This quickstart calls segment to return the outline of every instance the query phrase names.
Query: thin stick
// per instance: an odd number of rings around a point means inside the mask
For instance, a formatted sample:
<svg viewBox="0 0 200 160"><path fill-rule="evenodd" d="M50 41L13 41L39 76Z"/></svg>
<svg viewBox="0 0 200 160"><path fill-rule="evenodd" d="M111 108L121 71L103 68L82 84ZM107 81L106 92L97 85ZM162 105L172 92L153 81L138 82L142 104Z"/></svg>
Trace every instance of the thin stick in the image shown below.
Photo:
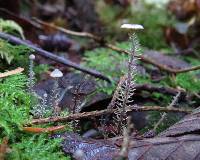
<svg viewBox="0 0 200 160"><path fill-rule="evenodd" d="M93 117L95 117L103 115L110 114L114 113L117 109L104 109L106 110L97 111L87 112L72 114L68 115L64 117L54 117L39 119L34 119L29 123L25 125L39 124L42 124L52 122L64 122L73 120L78 119ZM192 112L192 110L187 110L179 108L170 108L170 109L165 107L155 106L141 106L137 107L130 107L126 108L126 112L135 111L152 111L169 112L179 112L186 113L188 114Z"/></svg>
<svg viewBox="0 0 200 160"><path fill-rule="evenodd" d="M52 24L47 23L38 19L34 19L36 22L44 26L50 27L51 28L62 32L69 35L82 37L89 38L90 38L101 44L101 45L113 50L121 53L130 54L130 52L126 50L120 48L114 45L110 44L103 38L87 32L79 32L73 31L60 27L57 26ZM193 67L181 69L174 69L169 67L165 65L160 64L153 60L143 55L136 55L134 56L140 59L138 60L142 60L141 61L146 63L151 64L157 67L161 70L171 73L181 73L198 70L200 69L200 65L195 66Z"/></svg>
<svg viewBox="0 0 200 160"><path fill-rule="evenodd" d="M153 129L154 131L155 133L156 131L156 130L160 124L164 121L167 115L167 114L168 113L164 112L159 120L155 125ZM173 99L169 106L166 107L169 109L170 109L174 107L174 106L177 102L180 96L181 92L178 92L177 94Z"/></svg>
<svg viewBox="0 0 200 160"><path fill-rule="evenodd" d="M105 80L110 82L110 79L104 75L99 72L95 70L90 69L81 67L81 66L69 60L62 57L60 57L50 52L44 50L35 46L35 45L30 44L25 41L11 35L4 33L0 32L0 38L1 38L10 42L14 44L20 45L24 45L35 50L35 53L45 57L51 59L55 61L63 64L69 67L71 67L75 69L79 70L86 73L98 78Z"/></svg>

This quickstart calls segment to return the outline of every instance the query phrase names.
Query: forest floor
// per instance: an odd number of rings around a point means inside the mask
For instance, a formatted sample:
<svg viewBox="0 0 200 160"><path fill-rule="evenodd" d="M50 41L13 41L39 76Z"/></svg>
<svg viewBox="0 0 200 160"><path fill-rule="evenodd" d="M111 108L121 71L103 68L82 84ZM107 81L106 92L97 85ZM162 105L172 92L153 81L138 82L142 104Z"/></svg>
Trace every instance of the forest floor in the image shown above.
<svg viewBox="0 0 200 160"><path fill-rule="evenodd" d="M24 0L18 1L8 0L0 3L0 130L0 160L41 160L63 159L91 160L130 159L136 160L143 159L174 159L193 160L200 159L199 149L200 145L200 87L199 22L199 11L200 5L199 0L190 1L178 0L155 1L145 0L138 1L118 0L74 0L70 1L60 0L28 1Z"/></svg>

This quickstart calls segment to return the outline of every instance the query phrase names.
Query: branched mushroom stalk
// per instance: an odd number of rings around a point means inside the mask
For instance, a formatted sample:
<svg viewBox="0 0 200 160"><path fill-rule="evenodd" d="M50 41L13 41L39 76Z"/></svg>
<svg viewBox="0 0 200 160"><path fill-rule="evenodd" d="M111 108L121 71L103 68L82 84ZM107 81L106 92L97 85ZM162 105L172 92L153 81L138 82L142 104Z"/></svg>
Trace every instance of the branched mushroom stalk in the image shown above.
<svg viewBox="0 0 200 160"><path fill-rule="evenodd" d="M132 44L130 53L129 58L128 66L127 70L127 74L126 74L121 78L113 97L113 98L110 105L107 107L110 108L116 107L119 109L114 113L116 114L117 134L123 134L123 128L127 126L127 120L126 107L128 107L130 103L134 102L133 101L132 99L135 89L135 76L137 71L136 70L136 62L137 58L135 57L136 51L137 53L140 49L140 47L138 39L135 32L133 32L130 38ZM129 29L134 30L132 31L139 29L143 29L143 26L139 25L128 24L124 24L120 27L122 28Z"/></svg>
<svg viewBox="0 0 200 160"><path fill-rule="evenodd" d="M74 103L72 108L72 112L73 114L78 113L81 111L81 105L80 96L80 92L79 94L80 90L81 84L78 84L75 88L73 100ZM78 120L74 120L73 122L73 126L74 132L77 128L78 124Z"/></svg>
<svg viewBox="0 0 200 160"><path fill-rule="evenodd" d="M50 75L53 79L54 77L54 82L52 91L50 101L52 102L50 103L52 108L53 108L53 114L54 116L58 116L61 109L60 110L59 103L59 86L58 82L59 78L60 78L64 75L63 74L59 69L55 69L53 72L52 71Z"/></svg>
<svg viewBox="0 0 200 160"><path fill-rule="evenodd" d="M48 110L47 106L48 108L47 103L47 95L45 92L44 94L41 98L40 96L41 102L34 106L33 105L32 112L34 116L35 117L40 118L44 118L46 113L48 112Z"/></svg>
<svg viewBox="0 0 200 160"><path fill-rule="evenodd" d="M33 71L34 65L35 55L33 54L32 53L29 57L29 63L30 61L29 66L29 74L28 85L28 89L29 93L34 93L33 88L35 84L35 76L34 69Z"/></svg>
<svg viewBox="0 0 200 160"><path fill-rule="evenodd" d="M124 128L123 133L123 140L120 152L119 151L119 155L118 159L124 159L124 160L128 159L128 155L130 142L131 130L134 128L132 123L131 122L131 117L128 117L127 120L127 128Z"/></svg>

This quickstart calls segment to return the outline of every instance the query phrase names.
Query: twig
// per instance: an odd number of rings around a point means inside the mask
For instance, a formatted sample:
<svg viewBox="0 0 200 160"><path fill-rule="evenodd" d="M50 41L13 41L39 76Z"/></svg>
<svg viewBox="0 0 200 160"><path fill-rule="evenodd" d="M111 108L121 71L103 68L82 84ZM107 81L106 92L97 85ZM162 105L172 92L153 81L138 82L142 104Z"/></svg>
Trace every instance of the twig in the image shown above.
<svg viewBox="0 0 200 160"><path fill-rule="evenodd" d="M176 92L181 92L182 95L186 95L186 92L184 90L176 89L171 87L157 86L149 84L136 84L135 88L137 91L142 90L148 91L151 92L157 92L161 93L166 94L176 95L178 93Z"/></svg>
<svg viewBox="0 0 200 160"><path fill-rule="evenodd" d="M79 70L86 73L98 78L105 80L110 82L110 79L104 75L99 72L95 70L90 69L81 67L81 66L69 60L62 57L60 57L50 52L49 52L37 47L36 46L26 42L27 41L22 40L18 38L5 33L0 32L0 38L1 38L10 42L14 44L20 45L24 45L35 50L35 53L48 58L60 63L61 63L69 67L71 67L75 69Z"/></svg>
<svg viewBox="0 0 200 160"><path fill-rule="evenodd" d="M110 114L114 113L117 109L104 109L106 110L97 111L87 112L72 114L69 115L64 117L54 117L39 119L34 119L29 123L25 125L42 124L52 122L64 122L73 120L78 119L86 118L91 117L95 117L103 115ZM135 111L152 111L169 112L178 112L187 113L187 114L192 112L192 110L188 110L179 108L170 108L170 109L165 107L155 106L141 106L137 107L130 107L126 108L126 112Z"/></svg>
<svg viewBox="0 0 200 160"><path fill-rule="evenodd" d="M19 66L19 68L9 71L2 73L0 73L0 78L6 77L12 75L20 73L24 71L24 68L20 68Z"/></svg>
<svg viewBox="0 0 200 160"><path fill-rule="evenodd" d="M153 129L154 131L155 133L156 131L156 130L160 124L164 121L167 115L167 114L168 113L164 112L159 120L155 125ZM174 107L174 106L177 102L181 94L181 92L178 92L177 94L173 99L169 106L166 107L169 109L170 109Z"/></svg>
<svg viewBox="0 0 200 160"><path fill-rule="evenodd" d="M114 45L110 44L103 38L87 32L79 32L73 31L56 26L52 24L47 23L38 19L34 19L36 22L44 26L50 27L51 28L62 32L69 35L82 37L89 38L90 38L101 44L101 45L113 50L121 53L130 54L130 52L126 50L120 48ZM169 67L165 65L160 64L153 60L143 55L136 55L134 56L140 59L138 60L142 60L141 61L146 63L151 64L157 67L161 70L171 73L182 73L191 71L198 70L200 69L200 65L195 66L190 68L180 69L174 69Z"/></svg>
<svg viewBox="0 0 200 160"><path fill-rule="evenodd" d="M154 126L154 128L150 130L143 134L143 137L147 138L151 138L155 136L156 135L156 131L157 129L160 125L166 118L167 114L165 111L161 116L161 117L158 121ZM173 107L177 102L181 94L180 90L173 99L169 106L167 106L167 109L172 109L175 107Z"/></svg>
<svg viewBox="0 0 200 160"><path fill-rule="evenodd" d="M66 34L73 35L73 36L77 36L81 37L90 38L94 40L99 42L103 40L99 37L87 32L78 32L70 30L57 26L56 26L53 24L47 23L36 18L33 18L34 21L43 26L46 26L51 28L55 30L58 30Z"/></svg>

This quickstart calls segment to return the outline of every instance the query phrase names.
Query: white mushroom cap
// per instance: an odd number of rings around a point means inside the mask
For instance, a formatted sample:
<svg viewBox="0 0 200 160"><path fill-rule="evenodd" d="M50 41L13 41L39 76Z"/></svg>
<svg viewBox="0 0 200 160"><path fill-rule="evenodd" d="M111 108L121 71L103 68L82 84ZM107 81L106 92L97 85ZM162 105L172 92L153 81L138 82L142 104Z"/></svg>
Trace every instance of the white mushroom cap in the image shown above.
<svg viewBox="0 0 200 160"><path fill-rule="evenodd" d="M32 53L29 57L30 60L35 60L35 55L33 54Z"/></svg>
<svg viewBox="0 0 200 160"><path fill-rule="evenodd" d="M58 69L56 69L52 72L51 72L50 76L54 78L59 78L63 76L63 73Z"/></svg>
<svg viewBox="0 0 200 160"><path fill-rule="evenodd" d="M43 96L44 97L46 98L48 96L47 93L44 93Z"/></svg>
<svg viewBox="0 0 200 160"><path fill-rule="evenodd" d="M123 24L122 23L121 28L129 29L138 30L144 29L144 27L142 25L138 24Z"/></svg>

